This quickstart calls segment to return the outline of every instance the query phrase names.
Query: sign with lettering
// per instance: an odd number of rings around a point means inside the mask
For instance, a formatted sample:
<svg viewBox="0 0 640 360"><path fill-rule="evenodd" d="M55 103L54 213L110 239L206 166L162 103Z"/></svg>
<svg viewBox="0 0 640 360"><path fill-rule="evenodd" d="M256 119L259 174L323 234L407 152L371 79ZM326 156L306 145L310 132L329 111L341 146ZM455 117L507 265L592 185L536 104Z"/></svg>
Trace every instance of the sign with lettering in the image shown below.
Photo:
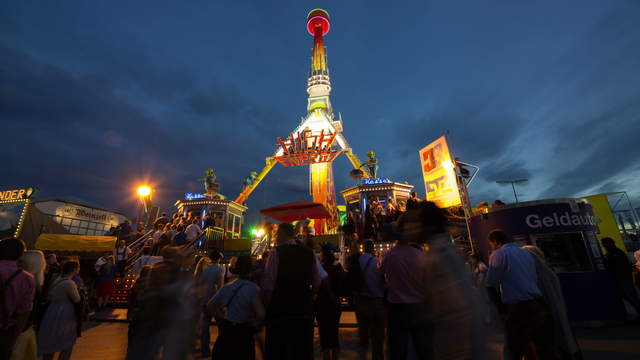
<svg viewBox="0 0 640 360"><path fill-rule="evenodd" d="M337 134L323 129L318 133L314 134L311 130L306 130L295 133L291 133L287 139L277 138L278 143L282 151L282 155L274 157L280 164L287 167L292 166L296 166L309 165L317 163L325 163L333 161L342 151L341 149L332 149L331 147Z"/></svg>
<svg viewBox="0 0 640 360"><path fill-rule="evenodd" d="M29 188L12 190L0 191L0 201L7 201L22 200L27 199L32 196L34 192L34 188L30 187Z"/></svg>
<svg viewBox="0 0 640 360"><path fill-rule="evenodd" d="M460 205L462 203L458 186L455 168L445 136L442 136L419 151L421 163L422 172L425 184L426 196L426 200L435 202L438 206L443 208Z"/></svg>
<svg viewBox="0 0 640 360"><path fill-rule="evenodd" d="M386 178L364 178L363 180L363 184L365 185L384 184L389 184L393 182L390 179Z"/></svg>
<svg viewBox="0 0 640 360"><path fill-rule="evenodd" d="M201 199L205 198L205 196L204 194L196 193L186 193L185 195L185 199L189 200L196 199Z"/></svg>
<svg viewBox="0 0 640 360"><path fill-rule="evenodd" d="M58 207L55 211L56 215L59 216L74 219L84 220L101 223L111 223L115 226L119 223L117 222L125 219L118 219L112 214L108 212L81 206L67 204Z"/></svg>

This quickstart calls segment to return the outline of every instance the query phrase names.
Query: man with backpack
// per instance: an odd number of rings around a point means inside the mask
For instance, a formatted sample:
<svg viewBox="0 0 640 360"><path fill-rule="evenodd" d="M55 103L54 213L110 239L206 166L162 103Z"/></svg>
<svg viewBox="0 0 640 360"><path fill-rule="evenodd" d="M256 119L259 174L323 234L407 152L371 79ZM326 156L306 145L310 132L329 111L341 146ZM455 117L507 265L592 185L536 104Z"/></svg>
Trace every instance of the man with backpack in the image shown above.
<svg viewBox="0 0 640 360"><path fill-rule="evenodd" d="M382 275L379 271L379 261L374 255L374 242L371 240L366 240L363 245L364 253L360 254L357 253L352 256L349 266L351 286L354 294L354 301L359 333L359 345L364 355L367 351L371 345L372 360L384 360L385 311L383 299L384 297L384 279Z"/></svg>
<svg viewBox="0 0 640 360"><path fill-rule="evenodd" d="M25 245L21 240L14 238L6 238L0 240L0 359L7 359L11 356L12 350L19 334L24 330L33 307L35 292L35 281L33 275L18 268L17 260L22 256L25 249Z"/></svg>

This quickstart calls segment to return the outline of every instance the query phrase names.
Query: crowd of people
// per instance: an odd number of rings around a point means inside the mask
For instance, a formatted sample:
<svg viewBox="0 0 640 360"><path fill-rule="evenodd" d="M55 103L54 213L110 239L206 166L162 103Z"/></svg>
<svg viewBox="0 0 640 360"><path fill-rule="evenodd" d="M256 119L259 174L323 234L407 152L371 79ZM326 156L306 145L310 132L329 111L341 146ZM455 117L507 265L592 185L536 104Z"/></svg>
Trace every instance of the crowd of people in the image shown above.
<svg viewBox="0 0 640 360"><path fill-rule="evenodd" d="M289 223L279 223L275 235L277 244L258 259L247 254L233 258L228 266L222 266L223 254L215 249L206 256L198 256L176 236L184 233L186 243L201 232L200 219L163 215L155 225L151 240L131 268L137 277L130 294L127 317L129 321L127 359L183 359L198 356L215 359L255 359L259 353L266 359L312 359L314 355L314 329L316 325L323 359L332 360L340 358L341 338L339 329L342 310L347 302L354 306L358 326L359 352L376 360L385 358L385 349L390 359L484 359L488 356L487 334L499 327L505 329L504 359L581 359L580 351L569 323L558 278L548 265L541 250L532 246L519 247L507 233L498 229L490 232L488 240L493 249L486 265L476 253L468 256L455 246L446 230L446 212L429 201L411 201L394 222L395 245L385 252L376 252L371 234L359 235L351 222L341 229L352 249L341 263L336 255L338 249L330 243L321 244L320 258L315 255L312 231ZM36 250L26 251L21 240L10 238L0 241L0 269L2 297L0 357L20 359L51 358L58 352L61 359L68 359L81 329L84 295L79 263L73 257L59 265L53 254L47 256ZM632 266L625 254L609 239L603 239L606 267L616 276L627 300L639 311L637 296L631 280ZM105 252L97 262L99 307L104 305L113 282L130 254L124 239L113 252ZM212 319L217 327L217 338L210 344Z"/></svg>

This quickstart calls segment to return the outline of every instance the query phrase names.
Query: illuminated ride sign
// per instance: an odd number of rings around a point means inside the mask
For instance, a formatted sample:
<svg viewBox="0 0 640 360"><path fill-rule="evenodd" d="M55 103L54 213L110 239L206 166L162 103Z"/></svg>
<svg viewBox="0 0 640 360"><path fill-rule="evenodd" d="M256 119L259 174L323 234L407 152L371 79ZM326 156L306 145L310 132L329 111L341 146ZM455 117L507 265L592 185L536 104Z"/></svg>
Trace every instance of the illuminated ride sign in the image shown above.
<svg viewBox="0 0 640 360"><path fill-rule="evenodd" d="M287 139L277 138L280 148L278 155L273 158L286 167L307 165L332 162L342 151L341 149L332 149L331 147L336 137L337 133L332 133L323 129L319 134L313 134L311 130L306 130L295 133L291 133Z"/></svg>
<svg viewBox="0 0 640 360"><path fill-rule="evenodd" d="M389 184L393 182L390 179L386 178L365 178L362 180L364 185L386 184Z"/></svg>
<svg viewBox="0 0 640 360"><path fill-rule="evenodd" d="M196 193L186 193L185 195L185 199L189 200L196 199L201 199L205 198L205 196L204 194Z"/></svg>
<svg viewBox="0 0 640 360"><path fill-rule="evenodd" d="M445 136L442 136L419 151L423 176L425 184L426 200L434 202L440 207L444 208L463 204L458 187L456 171Z"/></svg>
<svg viewBox="0 0 640 360"><path fill-rule="evenodd" d="M11 201L28 199L32 196L34 192L34 188L30 187L29 188L12 190L0 191L0 201Z"/></svg>

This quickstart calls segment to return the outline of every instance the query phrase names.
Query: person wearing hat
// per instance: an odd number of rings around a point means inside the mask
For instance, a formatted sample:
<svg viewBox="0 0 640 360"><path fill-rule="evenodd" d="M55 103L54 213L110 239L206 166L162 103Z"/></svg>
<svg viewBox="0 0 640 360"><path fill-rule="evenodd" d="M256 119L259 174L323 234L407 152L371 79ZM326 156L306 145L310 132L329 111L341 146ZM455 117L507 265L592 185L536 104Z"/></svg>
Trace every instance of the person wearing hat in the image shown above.
<svg viewBox="0 0 640 360"><path fill-rule="evenodd" d="M207 304L208 311L214 314L219 326L219 334L213 347L212 359L255 360L255 344L254 333L263 321L265 314L264 307L259 297L260 288L248 278L253 268L251 256L247 255L240 255L230 271L238 276L236 280L222 287Z"/></svg>

